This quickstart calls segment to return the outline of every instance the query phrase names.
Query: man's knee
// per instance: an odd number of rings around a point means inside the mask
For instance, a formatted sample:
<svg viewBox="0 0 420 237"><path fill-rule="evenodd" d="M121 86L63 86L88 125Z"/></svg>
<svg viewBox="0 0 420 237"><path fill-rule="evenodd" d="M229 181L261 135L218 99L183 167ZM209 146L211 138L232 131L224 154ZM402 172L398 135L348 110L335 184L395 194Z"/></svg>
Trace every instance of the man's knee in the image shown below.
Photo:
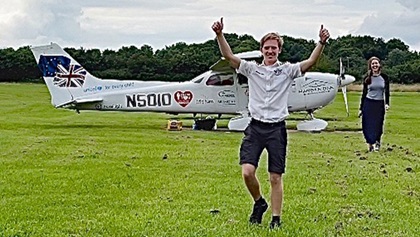
<svg viewBox="0 0 420 237"><path fill-rule="evenodd" d="M252 179L256 176L255 175L256 169L254 165L250 164L243 164L242 167L242 174L243 178L247 180Z"/></svg>
<svg viewBox="0 0 420 237"><path fill-rule="evenodd" d="M272 185L274 185L281 184L282 182L282 174L271 172L270 175L270 181Z"/></svg>

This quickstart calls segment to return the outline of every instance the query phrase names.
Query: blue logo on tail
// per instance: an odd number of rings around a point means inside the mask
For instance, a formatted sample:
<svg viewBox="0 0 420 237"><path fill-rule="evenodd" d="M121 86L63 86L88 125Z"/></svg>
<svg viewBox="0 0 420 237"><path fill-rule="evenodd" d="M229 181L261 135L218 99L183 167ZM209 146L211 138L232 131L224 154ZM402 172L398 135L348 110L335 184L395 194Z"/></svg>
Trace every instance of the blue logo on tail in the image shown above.
<svg viewBox="0 0 420 237"><path fill-rule="evenodd" d="M85 78L87 73L85 69L79 65L74 64L70 64L71 60L64 56L45 56L41 55L38 65L44 77L54 77L53 81L55 86L62 87L82 87L85 81Z"/></svg>

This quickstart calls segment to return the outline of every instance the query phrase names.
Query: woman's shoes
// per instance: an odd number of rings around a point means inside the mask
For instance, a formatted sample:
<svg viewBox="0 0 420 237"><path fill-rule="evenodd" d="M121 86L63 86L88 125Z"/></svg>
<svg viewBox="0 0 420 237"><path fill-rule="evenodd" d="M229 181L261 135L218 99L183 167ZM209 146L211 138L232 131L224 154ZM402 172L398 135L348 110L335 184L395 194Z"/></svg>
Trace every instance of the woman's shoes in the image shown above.
<svg viewBox="0 0 420 237"><path fill-rule="evenodd" d="M368 152L373 152L374 150L374 145L372 144L368 144Z"/></svg>
<svg viewBox="0 0 420 237"><path fill-rule="evenodd" d="M377 142L372 146L374 147L374 151L378 152L380 149L380 144L381 143Z"/></svg>
<svg viewBox="0 0 420 237"><path fill-rule="evenodd" d="M374 144L368 144L368 152L374 152L372 151L379 152L380 148L380 144L381 143L377 142Z"/></svg>

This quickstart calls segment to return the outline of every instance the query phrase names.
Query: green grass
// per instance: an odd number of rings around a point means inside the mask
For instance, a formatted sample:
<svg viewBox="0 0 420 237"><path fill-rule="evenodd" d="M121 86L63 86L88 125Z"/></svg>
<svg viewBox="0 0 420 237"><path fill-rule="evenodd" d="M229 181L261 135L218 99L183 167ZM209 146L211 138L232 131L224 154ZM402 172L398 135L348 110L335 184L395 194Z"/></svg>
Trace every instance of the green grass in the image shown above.
<svg viewBox="0 0 420 237"><path fill-rule="evenodd" d="M279 231L268 230L270 211L266 213L262 227L249 226L247 221L252 207L252 201L243 184L238 163L238 150L243 133L229 132L192 131L188 129L176 132L165 130L170 115L149 113L85 112L77 114L73 111L54 109L50 103L50 96L45 86L38 84L0 84L0 236L379 236L414 236L420 232L420 186L418 181L420 155L419 132L420 97L418 92L400 92L391 94L391 108L386 117L383 150L378 153L367 153L357 116L360 95L357 91L349 93L350 116L346 117L342 96L338 95L335 102L316 113L316 117L329 121L328 131L320 133L289 132L289 143L287 169L284 179L285 191L283 217L284 225ZM270 197L265 152L258 172L264 195ZM292 129L305 114L294 114L288 121L288 127ZM188 126L193 122L184 114L180 119ZM225 127L227 119L219 121L219 127Z"/></svg>

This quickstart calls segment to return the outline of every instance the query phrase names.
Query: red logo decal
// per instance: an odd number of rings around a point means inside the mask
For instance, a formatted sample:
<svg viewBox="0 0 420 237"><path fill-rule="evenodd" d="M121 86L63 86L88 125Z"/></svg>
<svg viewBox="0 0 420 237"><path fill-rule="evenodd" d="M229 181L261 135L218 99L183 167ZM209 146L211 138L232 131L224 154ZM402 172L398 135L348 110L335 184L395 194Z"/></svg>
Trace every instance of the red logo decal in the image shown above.
<svg viewBox="0 0 420 237"><path fill-rule="evenodd" d="M183 107L185 107L192 101L193 95L191 91L183 91L185 92L180 91L176 91L174 95L175 99L176 102Z"/></svg>

